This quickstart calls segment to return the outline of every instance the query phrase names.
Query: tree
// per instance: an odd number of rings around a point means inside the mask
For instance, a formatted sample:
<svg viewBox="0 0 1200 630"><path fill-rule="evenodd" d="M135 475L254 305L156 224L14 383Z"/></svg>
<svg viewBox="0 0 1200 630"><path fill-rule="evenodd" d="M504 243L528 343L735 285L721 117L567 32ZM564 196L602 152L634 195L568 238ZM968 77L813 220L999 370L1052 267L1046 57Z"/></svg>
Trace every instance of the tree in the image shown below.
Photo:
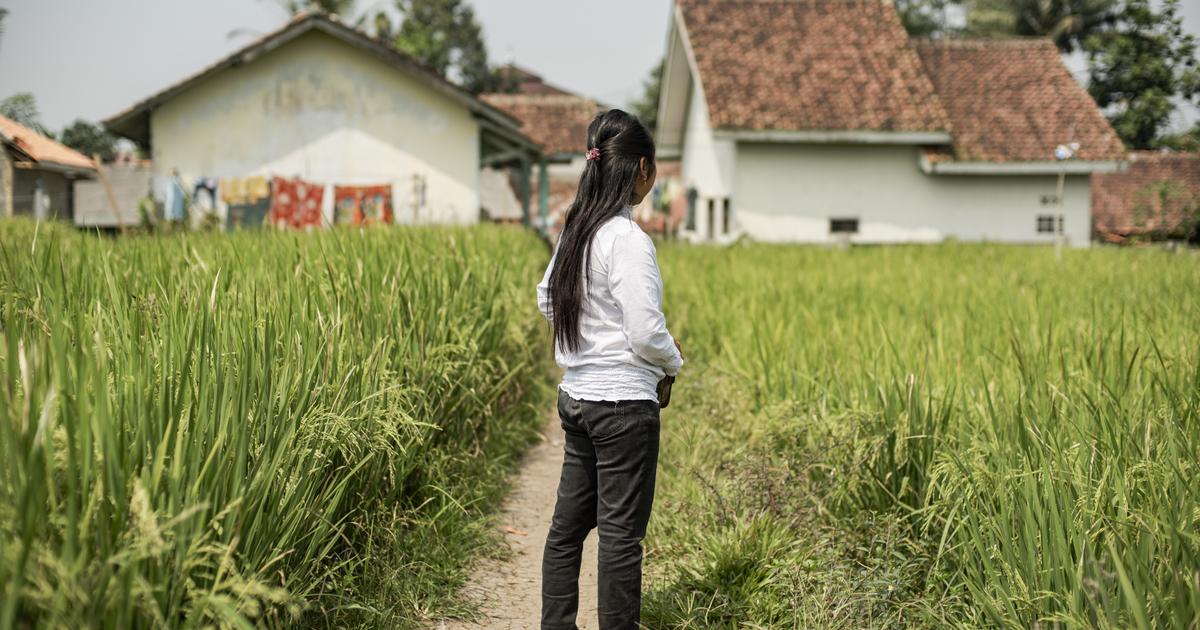
<svg viewBox="0 0 1200 630"><path fill-rule="evenodd" d="M643 83L643 94L639 99L631 104L632 114L633 112L653 135L656 130L662 79L665 65L665 61L660 61L651 71L648 77Z"/></svg>
<svg viewBox="0 0 1200 630"><path fill-rule="evenodd" d="M396 0L395 6L400 15L400 27L394 30L381 28L380 19L376 17L376 32L389 34L395 46L443 76L454 76L462 87L473 93L493 91L499 88L503 82L497 71L489 64L480 26L471 7L462 0Z"/></svg>
<svg viewBox="0 0 1200 630"><path fill-rule="evenodd" d="M963 0L896 0L895 5L906 30L911 37L934 37L952 34L955 29L951 28L948 23L947 12L950 8L961 5Z"/></svg>
<svg viewBox="0 0 1200 630"><path fill-rule="evenodd" d="M4 32L4 22L6 17L8 13L8 9L0 8L0 36L2 36Z"/></svg>
<svg viewBox="0 0 1200 630"><path fill-rule="evenodd" d="M353 12L357 0L280 0L281 4L293 15L301 13L325 13L338 15L342 17L349 18Z"/></svg>
<svg viewBox="0 0 1200 630"><path fill-rule="evenodd" d="M103 162L111 162L115 156L115 138L100 126L83 120L77 119L60 133L60 142L80 152L89 157L99 154Z"/></svg>
<svg viewBox="0 0 1200 630"><path fill-rule="evenodd" d="M1106 109L1111 124L1128 146L1140 149L1153 148L1169 140L1162 137L1179 100L1193 105L1200 103L1200 71L1197 67L1197 46L1195 37L1184 32L1179 11L1179 0L1161 0L1161 10L1156 11L1149 0L1125 0L1112 27L1093 34L1084 41L1084 49L1089 53L1089 91L1101 107Z"/></svg>
<svg viewBox="0 0 1200 630"><path fill-rule="evenodd" d="M1078 49L1087 37L1113 23L1118 9L1119 0L970 0L967 12L966 32L971 35L1000 37L1009 36L1043 36L1052 38L1061 51L1069 53Z"/></svg>
<svg viewBox="0 0 1200 630"><path fill-rule="evenodd" d="M39 112L34 95L30 93L17 93L0 102L0 114L22 125L49 137L53 137L53 134L49 133L41 123Z"/></svg>

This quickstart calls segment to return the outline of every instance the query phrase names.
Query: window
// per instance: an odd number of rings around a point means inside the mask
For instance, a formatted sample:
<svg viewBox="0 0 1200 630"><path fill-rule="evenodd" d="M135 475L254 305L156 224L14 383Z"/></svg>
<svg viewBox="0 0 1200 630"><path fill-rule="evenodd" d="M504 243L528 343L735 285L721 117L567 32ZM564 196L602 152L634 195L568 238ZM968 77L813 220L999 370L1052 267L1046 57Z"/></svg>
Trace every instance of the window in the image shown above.
<svg viewBox="0 0 1200 630"><path fill-rule="evenodd" d="M1063 215L1038 215L1036 225L1038 234L1056 234L1063 232Z"/></svg>
<svg viewBox="0 0 1200 630"><path fill-rule="evenodd" d="M730 200L726 197L723 201L722 220L722 234L725 235L729 234L730 228Z"/></svg>
<svg viewBox="0 0 1200 630"><path fill-rule="evenodd" d="M830 234L857 234L859 231L859 218L831 218L829 224Z"/></svg>

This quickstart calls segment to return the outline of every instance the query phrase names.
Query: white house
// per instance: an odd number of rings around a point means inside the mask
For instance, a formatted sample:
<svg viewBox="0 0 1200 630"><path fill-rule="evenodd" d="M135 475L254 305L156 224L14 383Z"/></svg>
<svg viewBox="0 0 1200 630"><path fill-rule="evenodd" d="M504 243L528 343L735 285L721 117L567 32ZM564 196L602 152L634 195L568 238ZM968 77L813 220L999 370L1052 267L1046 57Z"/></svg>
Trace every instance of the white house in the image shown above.
<svg viewBox="0 0 1200 630"><path fill-rule="evenodd" d="M1052 43L1044 39L910 41L891 2L880 0L762 0L754 2L678 0L670 29L657 136L660 153L678 153L692 202L685 233L694 240L728 241L742 234L761 240L824 243L845 240L861 243L932 242L948 238L1027 243L1054 241L1058 229L1072 245L1087 246L1091 233L1089 174L1123 167L1124 147L1093 101L1068 73ZM1059 145L1072 149L1070 159L1056 160Z"/></svg>
<svg viewBox="0 0 1200 630"><path fill-rule="evenodd" d="M382 42L323 14L307 14L105 121L108 128L150 149L155 175L160 180L174 170L190 182L257 176L298 178L323 185L390 185L396 221L471 223L480 218L479 178L482 162L496 153L537 163L541 149L521 131L518 122Z"/></svg>

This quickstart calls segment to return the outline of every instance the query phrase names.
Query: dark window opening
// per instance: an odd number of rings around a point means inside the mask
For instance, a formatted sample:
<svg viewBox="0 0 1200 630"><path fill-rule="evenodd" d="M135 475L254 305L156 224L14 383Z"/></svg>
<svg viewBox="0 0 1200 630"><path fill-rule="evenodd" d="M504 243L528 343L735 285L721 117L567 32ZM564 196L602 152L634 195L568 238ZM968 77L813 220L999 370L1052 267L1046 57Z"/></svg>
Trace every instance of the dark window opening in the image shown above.
<svg viewBox="0 0 1200 630"><path fill-rule="evenodd" d="M830 218L830 234L857 234L859 231L859 218Z"/></svg>
<svg viewBox="0 0 1200 630"><path fill-rule="evenodd" d="M1063 232L1063 215L1038 215L1036 225L1038 234L1054 234Z"/></svg>
<svg viewBox="0 0 1200 630"><path fill-rule="evenodd" d="M707 205L707 228L709 241L713 239L715 235L715 218L716 198L709 198Z"/></svg>
<svg viewBox="0 0 1200 630"><path fill-rule="evenodd" d="M722 234L725 235L729 234L730 228L730 200L726 197L723 201L722 220Z"/></svg>

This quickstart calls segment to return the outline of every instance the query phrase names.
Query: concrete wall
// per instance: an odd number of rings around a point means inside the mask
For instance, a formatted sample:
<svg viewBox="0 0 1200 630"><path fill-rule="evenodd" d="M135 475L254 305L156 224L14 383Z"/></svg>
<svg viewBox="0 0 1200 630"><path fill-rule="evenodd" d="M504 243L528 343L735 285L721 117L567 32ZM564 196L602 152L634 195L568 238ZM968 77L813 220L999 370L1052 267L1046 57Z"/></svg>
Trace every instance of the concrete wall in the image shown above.
<svg viewBox="0 0 1200 630"><path fill-rule="evenodd" d="M113 194L116 200L119 216L114 212L106 190L100 178L89 180L79 180L74 182L75 204L74 218L76 225L83 227L119 227L122 222L127 226L139 225L138 203L151 192L152 166L148 164L110 164L101 166L113 190Z"/></svg>
<svg viewBox="0 0 1200 630"><path fill-rule="evenodd" d="M412 221L414 176L426 177L426 206L420 210L420 221L467 223L478 221L479 127L469 110L417 79L373 56L320 32L311 32L244 65L214 75L160 106L151 116L154 174L163 177L176 167L185 178L260 175L299 176L317 183L350 184L393 183L393 201L398 221Z"/></svg>
<svg viewBox="0 0 1200 630"><path fill-rule="evenodd" d="M859 233L849 240L864 243L933 242L951 237L968 241L992 241L1026 243L1053 242L1055 236L1036 233L1038 214L1064 214L1064 232L1071 245L1088 246L1091 232L1089 177L1068 176L1062 209L1044 204L1043 195L1052 199L1056 188L1056 176L994 176L926 175L920 170L915 146L763 144L738 144L735 183L732 193L735 223L746 233L759 240L825 243L837 240L829 232L829 218L859 218Z"/></svg>
<svg viewBox="0 0 1200 630"><path fill-rule="evenodd" d="M13 216L27 216L42 219L58 219L69 220L72 216L72 189L71 180L59 173L34 169L13 168ZM40 187L46 207L43 213L40 217L35 210L35 195Z"/></svg>
<svg viewBox="0 0 1200 630"><path fill-rule="evenodd" d="M716 138L710 126L706 102L699 83L693 80L682 149L682 179L685 188L694 187L698 193L695 214L695 230L682 232L684 237L696 240L706 238L711 232L718 241L730 235L722 234L718 227L724 224L722 216L724 202L718 202L713 218L715 225L710 233L707 208L709 200L721 200L732 197L738 154L736 144L730 140Z"/></svg>

